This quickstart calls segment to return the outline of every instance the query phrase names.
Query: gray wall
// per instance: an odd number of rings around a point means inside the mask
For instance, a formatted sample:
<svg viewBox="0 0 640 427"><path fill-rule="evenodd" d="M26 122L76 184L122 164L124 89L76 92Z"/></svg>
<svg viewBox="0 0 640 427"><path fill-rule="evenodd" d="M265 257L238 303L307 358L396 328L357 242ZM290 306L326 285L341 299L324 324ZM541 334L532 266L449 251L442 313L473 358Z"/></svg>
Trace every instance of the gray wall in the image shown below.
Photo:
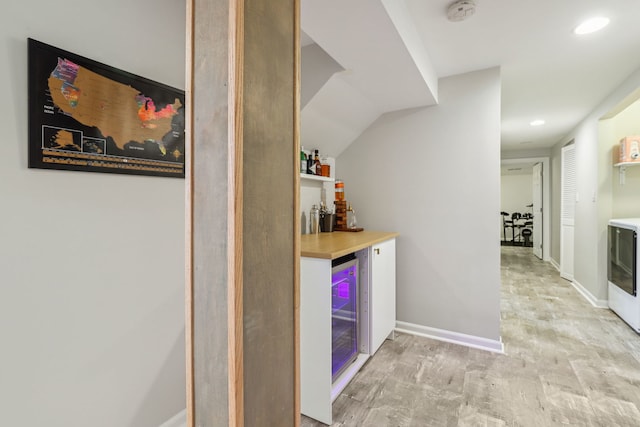
<svg viewBox="0 0 640 427"><path fill-rule="evenodd" d="M338 178L344 179L346 199L353 204L359 223L367 229L395 231L400 233L397 243L397 319L404 322L496 340L500 337L500 288L499 221L500 197L500 72L498 67L442 79L439 83L440 104L433 107L400 111L383 115L340 155L337 161Z"/></svg>
<svg viewBox="0 0 640 427"><path fill-rule="evenodd" d="M27 169L27 36L178 88L184 88L185 2L140 0L114 0L109 2L61 0L54 2L27 0L10 4L0 16L0 78L4 87L0 113L2 128L0 239L0 336L3 342L0 369L0 425L67 427L156 426L185 407L184 336L184 181L179 179Z"/></svg>

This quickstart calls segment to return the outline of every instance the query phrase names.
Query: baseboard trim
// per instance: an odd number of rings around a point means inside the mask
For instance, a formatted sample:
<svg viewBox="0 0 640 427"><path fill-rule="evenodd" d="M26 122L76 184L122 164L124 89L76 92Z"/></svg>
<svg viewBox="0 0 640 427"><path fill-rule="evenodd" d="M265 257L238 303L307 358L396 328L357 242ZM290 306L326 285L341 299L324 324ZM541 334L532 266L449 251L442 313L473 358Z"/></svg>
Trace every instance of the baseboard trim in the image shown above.
<svg viewBox="0 0 640 427"><path fill-rule="evenodd" d="M594 295L578 282L572 279L571 284L589 303L593 306L597 308L608 308L608 300L601 300L597 299Z"/></svg>
<svg viewBox="0 0 640 427"><path fill-rule="evenodd" d="M553 258L549 258L549 262L559 273L560 271L560 266Z"/></svg>
<svg viewBox="0 0 640 427"><path fill-rule="evenodd" d="M429 338L441 341L460 345L468 347L497 353L504 354L504 345L501 340L493 340L475 336L414 324L406 322L397 321L395 330L398 332Z"/></svg>
<svg viewBox="0 0 640 427"><path fill-rule="evenodd" d="M184 409L178 413L171 418L160 425L159 427L186 427L186 409Z"/></svg>

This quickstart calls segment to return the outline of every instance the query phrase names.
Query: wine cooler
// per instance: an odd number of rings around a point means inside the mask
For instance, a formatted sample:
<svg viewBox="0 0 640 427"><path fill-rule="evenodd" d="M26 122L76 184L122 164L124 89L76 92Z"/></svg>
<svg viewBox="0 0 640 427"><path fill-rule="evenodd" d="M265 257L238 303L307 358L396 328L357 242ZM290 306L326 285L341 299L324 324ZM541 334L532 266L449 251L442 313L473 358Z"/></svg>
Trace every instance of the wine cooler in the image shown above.
<svg viewBox="0 0 640 427"><path fill-rule="evenodd" d="M332 337L332 382L358 357L359 300L358 271L358 261L353 253L332 261L332 290L331 297Z"/></svg>

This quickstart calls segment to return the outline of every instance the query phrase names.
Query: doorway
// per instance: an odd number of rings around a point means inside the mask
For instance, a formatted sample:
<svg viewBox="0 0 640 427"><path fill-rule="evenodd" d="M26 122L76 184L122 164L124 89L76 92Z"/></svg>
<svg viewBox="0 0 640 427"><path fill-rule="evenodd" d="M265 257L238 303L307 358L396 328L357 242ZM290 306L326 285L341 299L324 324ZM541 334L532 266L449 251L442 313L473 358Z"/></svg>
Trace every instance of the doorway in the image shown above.
<svg viewBox="0 0 640 427"><path fill-rule="evenodd" d="M532 241L534 255L540 259L542 259L542 218L543 213L542 208L542 201L543 169L541 161L533 165L532 182L532 208L533 216L532 220L533 224Z"/></svg>
<svg viewBox="0 0 640 427"><path fill-rule="evenodd" d="M547 157L531 157L527 158L502 159L501 166L503 170L522 168L526 168L531 184L528 185L529 190L522 190L527 192L527 202L520 202L523 206L515 206L520 212L531 214L533 225L531 228L532 234L528 237L531 241L530 247L538 246L534 252L538 257L545 261L550 261L550 159ZM517 228L513 231L508 227L501 226L501 240L504 240L506 233L507 240L514 232L517 240L518 233L523 231ZM537 178L534 178L534 166L536 170ZM534 189L537 185L537 195L534 195ZM521 235L520 240L525 240ZM504 215L500 217L504 220Z"/></svg>

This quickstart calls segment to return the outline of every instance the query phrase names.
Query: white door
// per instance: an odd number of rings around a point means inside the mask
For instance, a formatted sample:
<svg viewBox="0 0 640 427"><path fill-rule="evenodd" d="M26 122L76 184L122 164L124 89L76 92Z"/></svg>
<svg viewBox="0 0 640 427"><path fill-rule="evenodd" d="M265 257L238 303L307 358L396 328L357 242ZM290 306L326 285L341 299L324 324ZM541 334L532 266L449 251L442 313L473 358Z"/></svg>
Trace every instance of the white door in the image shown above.
<svg viewBox="0 0 640 427"><path fill-rule="evenodd" d="M372 263L370 283L371 284L370 305L371 320L370 333L370 354L374 354L383 343L386 338L392 333L395 327L396 319L396 251L395 238L387 241L377 244L372 247Z"/></svg>
<svg viewBox="0 0 640 427"><path fill-rule="evenodd" d="M560 240L560 276L568 280L573 280L574 268L574 224L576 197L576 179L575 156L575 145L571 144L562 148L561 161L561 217Z"/></svg>
<svg viewBox="0 0 640 427"><path fill-rule="evenodd" d="M534 255L541 259L543 258L542 245L542 226L543 222L542 197L543 165L542 163L536 163L533 167L532 189L533 193L532 197L533 203L532 211L533 213L533 232L532 236L533 250Z"/></svg>

